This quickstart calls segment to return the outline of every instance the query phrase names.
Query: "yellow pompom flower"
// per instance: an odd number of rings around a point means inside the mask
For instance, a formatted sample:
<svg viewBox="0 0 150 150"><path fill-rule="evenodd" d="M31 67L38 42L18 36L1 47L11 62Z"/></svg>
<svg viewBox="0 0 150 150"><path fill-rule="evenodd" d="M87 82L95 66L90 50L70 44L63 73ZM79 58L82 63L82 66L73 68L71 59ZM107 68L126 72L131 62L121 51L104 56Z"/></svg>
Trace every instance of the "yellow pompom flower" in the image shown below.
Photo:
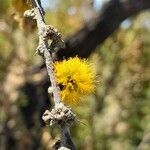
<svg viewBox="0 0 150 150"><path fill-rule="evenodd" d="M61 91L61 97L62 99L65 103L70 105L74 105L80 102L81 98L82 100L84 96L93 92L95 88L95 73L91 66L87 61L86 59L81 59L77 57L76 57L66 60L55 62L54 67L55 71L56 79Z"/></svg>

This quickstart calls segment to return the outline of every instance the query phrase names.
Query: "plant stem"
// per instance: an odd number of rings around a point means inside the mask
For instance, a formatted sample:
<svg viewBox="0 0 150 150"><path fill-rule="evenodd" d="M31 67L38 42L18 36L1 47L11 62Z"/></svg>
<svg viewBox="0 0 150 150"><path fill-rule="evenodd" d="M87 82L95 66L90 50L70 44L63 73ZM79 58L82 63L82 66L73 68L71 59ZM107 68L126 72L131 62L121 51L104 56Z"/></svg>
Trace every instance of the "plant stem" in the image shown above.
<svg viewBox="0 0 150 150"><path fill-rule="evenodd" d="M70 109L64 106L61 100L60 91L59 87L57 84L54 71L53 62L52 51L49 47L48 41L49 39L53 41L55 43L62 41L63 41L60 37L56 30L53 30L52 34L56 34L55 38L53 40L53 37L48 37L47 33L46 32L46 26L43 15L43 10L39 4L37 0L32 0L32 4L34 11L38 29L39 33L39 43L38 50L40 50L45 61L46 66L48 74L51 84L51 86L53 90L54 101L55 105L56 113L60 108L60 106L66 109L60 109L62 110L68 109L70 113L69 116L68 114L69 118L71 113L72 116L74 121L74 115ZM65 121L66 120L61 120L62 123L63 121L66 123L62 124L64 125L58 124L60 128L61 132L61 138L60 145L64 147L66 147L72 150L75 150L75 147L73 142L71 138L69 127ZM57 121L57 117L56 116L60 115L59 113L58 115L54 115L54 117L56 117L56 122L61 122L59 121ZM47 119L51 120L51 115L47 116L50 117ZM52 112L47 111L49 115ZM64 113L63 111L63 115L66 115L65 111ZM57 37L58 34L58 39ZM59 39L60 41L57 40ZM54 41L55 40L57 41ZM57 106L59 107L56 107ZM63 119L63 116L62 117Z"/></svg>
<svg viewBox="0 0 150 150"><path fill-rule="evenodd" d="M45 22L40 8L39 7L37 0L35 0L36 7L34 8L36 16L37 24L39 32L39 46L43 46L42 47L44 53L44 57L46 66L50 81L51 81L51 85L53 89L54 102L56 106L58 104L61 102L60 93L59 87L57 85L54 73L53 63L53 59L51 54L50 51L51 51L48 46L48 41L46 40L44 40L43 35L44 30L46 25L45 26Z"/></svg>

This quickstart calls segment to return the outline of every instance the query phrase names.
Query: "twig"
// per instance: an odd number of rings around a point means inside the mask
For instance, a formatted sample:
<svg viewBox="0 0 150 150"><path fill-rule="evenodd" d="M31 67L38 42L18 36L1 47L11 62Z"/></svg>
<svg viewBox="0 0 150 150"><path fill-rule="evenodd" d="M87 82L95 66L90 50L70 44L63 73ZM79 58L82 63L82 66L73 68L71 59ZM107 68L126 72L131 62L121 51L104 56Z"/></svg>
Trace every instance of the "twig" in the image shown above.
<svg viewBox="0 0 150 150"><path fill-rule="evenodd" d="M75 118L75 114L72 112L71 108L64 106L64 105L61 100L60 91L59 87L57 84L55 77L53 64L53 60L52 53L54 53L56 48L64 47L64 43L59 32L56 29L49 25L46 25L44 20L43 13L43 9L39 4L37 0L32 0L32 5L33 9L25 11L25 16L27 17L31 17L37 21L37 25L39 33L39 44L37 50L38 54L44 58L47 70L51 84L52 93L53 93L55 107L53 108L51 112L48 110L46 110L42 117L44 121L50 125L50 126L54 125L59 127L61 132L61 135L60 148L64 147L68 148L72 150L75 150L75 147L73 143L71 138L69 129L70 125L74 122ZM49 44L49 39L51 42L51 44Z"/></svg>
<svg viewBox="0 0 150 150"><path fill-rule="evenodd" d="M43 16L43 12L42 14L41 9L39 5L36 4L38 4L37 0L35 0L34 9L34 11L36 15L37 24L39 32L39 45L37 51L39 51L40 54L44 56L46 66L47 70L51 83L51 85L53 89L53 93L55 105L59 104L61 101L59 87L57 86L54 74L53 64L52 55L50 51L48 43L48 39L46 31L48 28L45 24L45 22Z"/></svg>

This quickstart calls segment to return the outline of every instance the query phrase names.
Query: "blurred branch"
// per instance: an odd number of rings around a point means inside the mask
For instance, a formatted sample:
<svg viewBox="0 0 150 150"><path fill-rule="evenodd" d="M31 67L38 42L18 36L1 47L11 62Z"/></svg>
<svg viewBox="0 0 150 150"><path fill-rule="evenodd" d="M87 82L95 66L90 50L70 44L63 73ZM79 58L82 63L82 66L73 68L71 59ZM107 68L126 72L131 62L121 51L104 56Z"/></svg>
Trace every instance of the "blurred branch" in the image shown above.
<svg viewBox="0 0 150 150"><path fill-rule="evenodd" d="M68 57L78 55L81 57L87 57L94 51L96 47L100 44L116 30L119 26L122 21L129 17L134 15L142 10L150 8L150 1L148 0L124 0L126 1L118 0L110 0L103 8L100 13L98 17L92 20L83 27L82 29L66 40L66 48L64 49L60 49L57 54L59 59L60 59L65 56L66 57Z"/></svg>

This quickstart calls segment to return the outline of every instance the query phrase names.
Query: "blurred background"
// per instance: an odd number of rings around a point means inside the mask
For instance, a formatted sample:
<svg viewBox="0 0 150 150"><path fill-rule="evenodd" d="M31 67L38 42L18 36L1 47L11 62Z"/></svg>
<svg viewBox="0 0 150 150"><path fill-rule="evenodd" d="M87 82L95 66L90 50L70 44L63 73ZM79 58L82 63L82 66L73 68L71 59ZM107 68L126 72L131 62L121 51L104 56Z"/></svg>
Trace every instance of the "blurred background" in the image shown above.
<svg viewBox="0 0 150 150"><path fill-rule="evenodd" d="M150 0L144 0L112 0L42 0L42 5L46 12L45 18L47 23L56 27L62 34L66 42L66 54L62 51L58 52L58 56L63 56L63 53L67 57L77 55L81 57L88 57L96 71L99 83L94 94L87 97L84 102L73 109L80 121L71 127L71 133L78 150L150 150L150 56L150 11L147 9L150 8ZM47 94L47 90L49 83L43 61L39 56L34 55L38 42L36 23L32 20L23 17L23 12L30 7L23 0L1 0L0 9L0 150L49 150L51 145L59 139L59 132L54 128L50 128L46 127L41 118L44 110L50 109L53 104ZM89 42L84 42L84 37Z"/></svg>

